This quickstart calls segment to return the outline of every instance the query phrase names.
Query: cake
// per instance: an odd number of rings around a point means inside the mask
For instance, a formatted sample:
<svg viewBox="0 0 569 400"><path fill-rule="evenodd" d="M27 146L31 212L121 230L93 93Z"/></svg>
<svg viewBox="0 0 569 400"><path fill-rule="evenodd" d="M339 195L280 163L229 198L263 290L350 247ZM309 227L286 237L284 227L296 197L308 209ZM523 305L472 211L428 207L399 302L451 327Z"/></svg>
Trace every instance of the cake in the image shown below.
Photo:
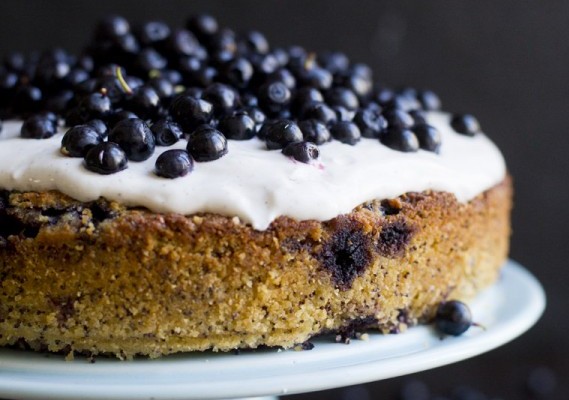
<svg viewBox="0 0 569 400"><path fill-rule="evenodd" d="M411 89L391 90L374 84L368 66L351 63L343 53L314 54L297 47L272 49L259 31L241 35L220 27L212 16L191 17L183 30L155 21L131 27L125 19L113 15L100 22L91 41L79 58L58 50L27 58L16 53L6 58L1 74L0 105L4 121L0 137L0 345L68 353L110 354L126 360L138 355L157 357L170 353L208 350L223 351L264 346L294 347L329 332L347 338L367 329L396 334L414 324L431 322L439 304L450 299L468 300L495 281L508 252L512 185L502 156L471 115L444 113L434 92Z"/></svg>

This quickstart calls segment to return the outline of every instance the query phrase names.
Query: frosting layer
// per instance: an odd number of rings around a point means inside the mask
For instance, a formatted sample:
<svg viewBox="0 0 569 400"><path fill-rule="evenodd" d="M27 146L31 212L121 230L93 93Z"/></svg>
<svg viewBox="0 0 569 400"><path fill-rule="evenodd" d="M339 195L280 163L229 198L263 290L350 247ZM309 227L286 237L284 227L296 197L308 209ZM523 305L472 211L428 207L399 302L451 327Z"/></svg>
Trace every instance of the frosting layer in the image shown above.
<svg viewBox="0 0 569 400"><path fill-rule="evenodd" d="M82 159L66 157L59 152L63 131L46 140L23 139L19 137L21 122L5 121L0 138L0 188L9 190L32 191L58 190L80 201L90 201L103 197L132 206L144 206L156 212L173 212L187 215L198 212L209 212L238 217L259 230L266 229L273 220L280 216L287 216L301 220L309 219L326 220L350 211L364 201L396 197L410 191L436 190L453 193L459 201L466 202L501 181L506 175L505 161L497 148L484 134L468 137L455 133L449 125L450 115L436 112L427 114L427 121L439 130L442 136L442 146L439 154L421 150L417 153L404 153L392 150L380 144L378 140L363 138L355 147L335 140L320 146L320 161L315 164L302 164L279 154L280 150L268 151L261 140L229 141L227 155L215 161L196 163L193 172L184 177L171 180L156 176L153 172L156 159L164 150L187 147L185 139L170 147L159 148L151 158L143 162L129 162L127 170L111 175L99 175L84 168Z"/></svg>

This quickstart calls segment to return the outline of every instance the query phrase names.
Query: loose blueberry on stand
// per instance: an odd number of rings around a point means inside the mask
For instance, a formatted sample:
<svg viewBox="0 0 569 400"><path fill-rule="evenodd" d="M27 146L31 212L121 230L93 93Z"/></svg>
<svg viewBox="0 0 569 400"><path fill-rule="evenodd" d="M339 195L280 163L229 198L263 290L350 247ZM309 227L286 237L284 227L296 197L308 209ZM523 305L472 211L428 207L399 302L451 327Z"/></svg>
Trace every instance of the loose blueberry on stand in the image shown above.
<svg viewBox="0 0 569 400"><path fill-rule="evenodd" d="M465 303L455 300L442 302L438 307L435 318L435 327L440 332L447 335L458 336L462 334L473 325L477 325L472 322L472 315L470 309Z"/></svg>
<svg viewBox="0 0 569 400"><path fill-rule="evenodd" d="M437 129L430 125L424 124L416 125L412 130L415 134L419 142L420 148L425 150L434 152L435 153L439 153L442 141L441 134Z"/></svg>
<svg viewBox="0 0 569 400"><path fill-rule="evenodd" d="M205 124L204 126L198 127L195 131L191 133L188 141L187 150L193 159L198 162L211 161L215 160L227 154L227 141L224 135L217 130Z"/></svg>
<svg viewBox="0 0 569 400"><path fill-rule="evenodd" d="M33 139L46 139L52 137L56 132L56 123L51 119L45 116L35 115L25 120L22 126L20 135L22 138Z"/></svg>
<svg viewBox="0 0 569 400"><path fill-rule="evenodd" d="M109 134L109 141L117 144L123 149L129 160L136 161L143 161L147 159L154 153L155 147L155 140L151 130L143 120L139 119L127 119L119 122L112 130Z"/></svg>
<svg viewBox="0 0 569 400"><path fill-rule="evenodd" d="M90 149L103 141L103 139L96 129L88 125L76 125L67 131L63 137L60 150L62 154L72 157L84 157Z"/></svg>
<svg viewBox="0 0 569 400"><path fill-rule="evenodd" d="M269 150L280 149L293 142L301 142L303 139L303 134L298 125L291 120L285 119L271 121L265 124L267 127L265 132L265 126L261 129L260 134L263 133L264 139L266 141L266 145Z"/></svg>
<svg viewBox="0 0 569 400"><path fill-rule="evenodd" d="M469 114L457 114L452 117L451 121L451 125L454 130L459 133L468 136L473 136L480 131L480 126L478 120L473 116Z"/></svg>
<svg viewBox="0 0 569 400"><path fill-rule="evenodd" d="M289 144L282 150L282 154L286 156L291 157L296 160L303 163L309 163L319 158L319 151L318 147L315 143L309 142L295 142Z"/></svg>
<svg viewBox="0 0 569 400"><path fill-rule="evenodd" d="M175 149L173 150L167 150L158 157L155 164L155 173L159 176L172 179L184 176L193 170L193 160L185 150Z"/></svg>
<svg viewBox="0 0 569 400"><path fill-rule="evenodd" d="M333 138L341 142L346 144L355 145L361 138L361 134L360 130L356 124L352 122L348 121L339 121L332 124L330 128L330 131Z"/></svg>
<svg viewBox="0 0 569 400"><path fill-rule="evenodd" d="M183 133L179 125L174 122L165 119L161 119L154 123L150 128L155 138L155 142L157 146L170 146L179 141L183 135Z"/></svg>
<svg viewBox="0 0 569 400"><path fill-rule="evenodd" d="M397 127L390 127L380 138L381 143L390 148L397 151L406 152L414 152L418 151L419 147L419 142L416 136L411 130Z"/></svg>
<svg viewBox="0 0 569 400"><path fill-rule="evenodd" d="M242 112L238 112L233 115L225 117L219 122L218 129L224 134L226 138L236 140L248 140L254 137L256 132L256 122L246 113Z"/></svg>
<svg viewBox="0 0 569 400"><path fill-rule="evenodd" d="M127 166L128 161L125 153L118 144L110 142L103 142L91 148L87 153L85 157L85 165L88 170L101 174L106 175L115 173L125 169Z"/></svg>

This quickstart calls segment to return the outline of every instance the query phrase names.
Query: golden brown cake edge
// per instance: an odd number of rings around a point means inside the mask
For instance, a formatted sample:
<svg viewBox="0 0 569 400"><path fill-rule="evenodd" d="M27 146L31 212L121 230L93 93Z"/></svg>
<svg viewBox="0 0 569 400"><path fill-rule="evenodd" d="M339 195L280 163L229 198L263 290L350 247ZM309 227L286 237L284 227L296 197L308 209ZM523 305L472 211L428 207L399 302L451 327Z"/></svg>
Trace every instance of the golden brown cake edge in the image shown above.
<svg viewBox="0 0 569 400"><path fill-rule="evenodd" d="M0 230L6 237L0 244L0 345L26 343L33 348L67 352L110 353L126 359L138 354L154 357L176 352L212 349L221 351L265 345L291 347L325 331L349 334L352 330L373 327L384 332L396 332L416 323L430 321L439 302L449 298L468 300L495 281L508 252L512 193L510 177L463 205L452 194L439 192L410 193L391 200L371 201L329 221L298 221L285 217L277 218L266 231L257 231L237 219L213 214L182 215L153 213L145 209L129 208L103 199L83 204L57 192L5 192L4 226Z"/></svg>

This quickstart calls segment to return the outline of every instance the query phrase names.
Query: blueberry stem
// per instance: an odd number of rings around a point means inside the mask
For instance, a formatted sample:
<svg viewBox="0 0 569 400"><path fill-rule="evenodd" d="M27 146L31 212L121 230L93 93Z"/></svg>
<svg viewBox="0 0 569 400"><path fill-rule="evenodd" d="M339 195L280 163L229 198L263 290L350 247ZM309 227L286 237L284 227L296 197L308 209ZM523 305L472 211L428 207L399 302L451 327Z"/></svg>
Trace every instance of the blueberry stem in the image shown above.
<svg viewBox="0 0 569 400"><path fill-rule="evenodd" d="M117 79L118 79L121 86L126 93L130 95L131 94L133 93L132 89L129 86L125 80L122 74L121 67L117 66L116 71Z"/></svg>

